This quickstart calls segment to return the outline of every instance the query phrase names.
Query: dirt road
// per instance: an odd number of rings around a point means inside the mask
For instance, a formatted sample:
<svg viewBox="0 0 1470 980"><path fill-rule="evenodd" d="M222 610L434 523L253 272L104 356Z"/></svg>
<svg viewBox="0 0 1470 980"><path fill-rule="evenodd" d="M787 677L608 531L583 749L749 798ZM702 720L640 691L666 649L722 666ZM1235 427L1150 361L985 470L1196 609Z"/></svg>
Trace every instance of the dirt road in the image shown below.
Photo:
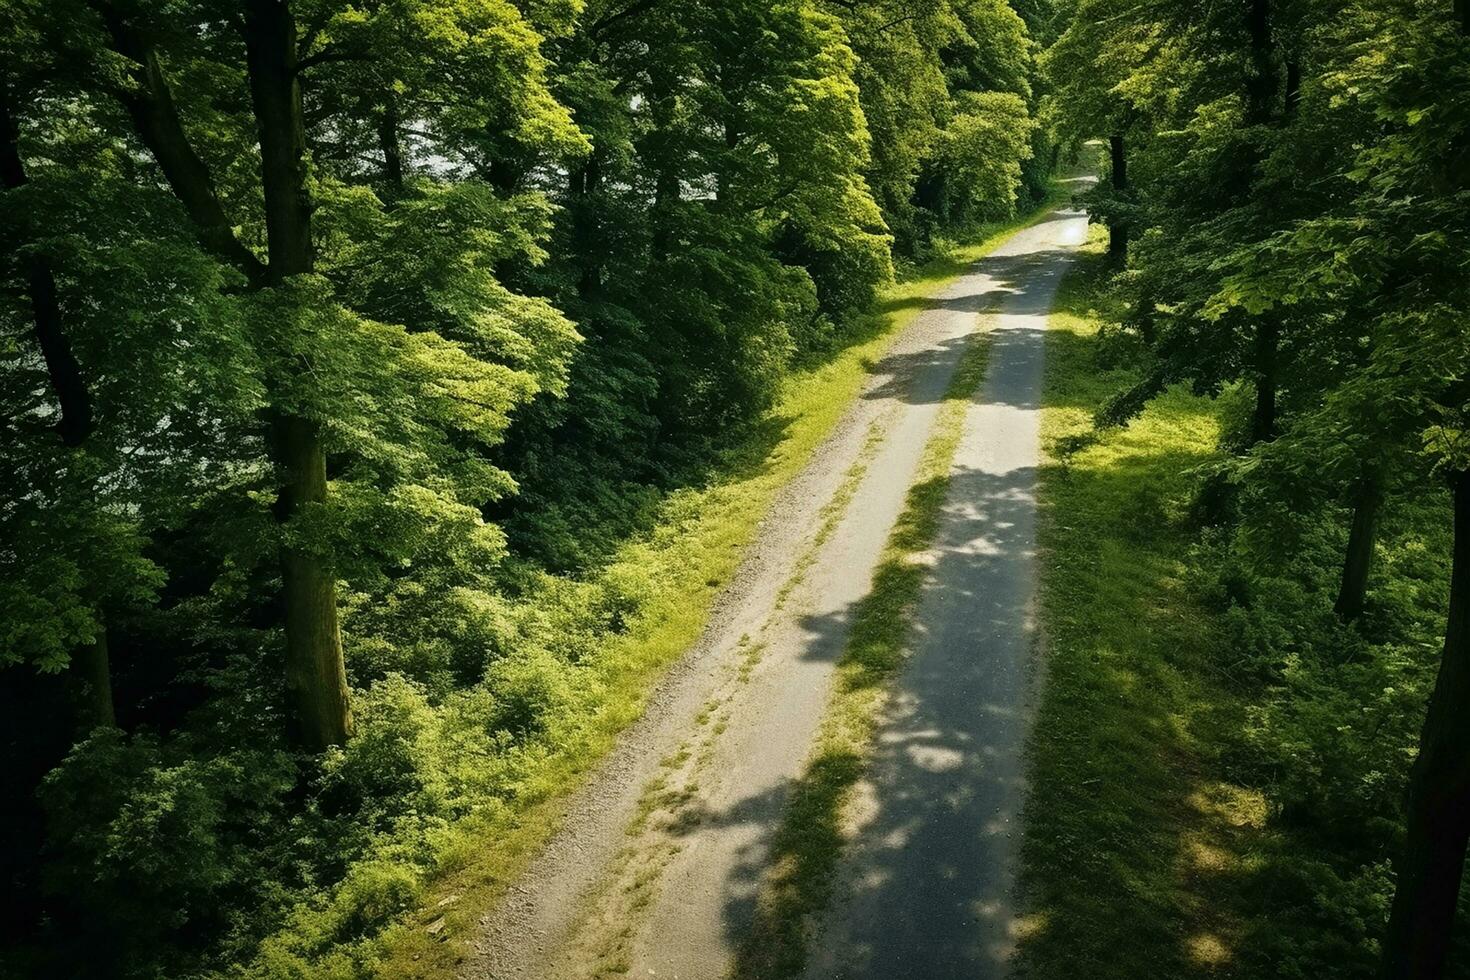
<svg viewBox="0 0 1470 980"><path fill-rule="evenodd" d="M1021 261L992 326L987 380L968 410L916 623L911 655L879 732L869 780L860 795L869 802L863 827L849 849L838 895L809 965L809 978L986 978L1003 976L1016 925L1010 896L1022 798L1022 746L1026 734L1034 640L1035 524L1044 329L1057 284L1071 257L1064 247L1086 240L1085 216L1058 217L1014 238L986 264Z"/></svg>
<svg viewBox="0 0 1470 980"><path fill-rule="evenodd" d="M566 826L488 923L466 977L587 978L607 972L690 980L725 977L753 910L771 839L819 724L854 606L869 590L875 564L900 510L951 377L984 312L995 312L989 380L969 412L933 566L921 606L914 658L902 677L896 709L884 723L870 794L876 805L843 876L845 884L813 963L814 976L975 976L975 966L1004 954L1010 845L1018 788L1034 564L1032 541L1042 326L1060 273L1085 232L1085 217L1068 210L1021 231L928 303L875 370L869 387L801 476L783 492L699 644L668 677L645 715L575 800ZM916 944L935 966L913 972Z"/></svg>

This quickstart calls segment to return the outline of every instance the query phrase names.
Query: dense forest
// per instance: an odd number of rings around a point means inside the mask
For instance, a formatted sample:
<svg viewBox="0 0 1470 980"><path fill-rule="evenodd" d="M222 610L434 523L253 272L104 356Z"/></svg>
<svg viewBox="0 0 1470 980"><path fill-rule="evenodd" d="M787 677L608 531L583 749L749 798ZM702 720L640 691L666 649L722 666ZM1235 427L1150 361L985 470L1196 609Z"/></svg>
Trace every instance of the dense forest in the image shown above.
<svg viewBox="0 0 1470 980"><path fill-rule="evenodd" d="M17 912L4 923L4 971L53 975L354 975L373 962L376 938L455 849L459 826L514 807L606 693L590 664L665 584L620 551L666 520L669 493L715 478L731 450L750 445L785 376L866 336L875 291L963 227L1012 215L1043 192L1052 150L1039 119L1038 51L1053 14L1047 2L754 0L463 0L178 2L6 0L0 10L4 153L3 436L0 577L5 745L4 882Z"/></svg>
<svg viewBox="0 0 1470 980"><path fill-rule="evenodd" d="M6 757L0 864L14 911L0 926L0 974L24 976L374 976L405 913L591 760L638 703L606 652L679 603L704 566L660 557L700 517L690 495L765 454L780 434L770 411L790 382L872 337L883 292L984 224L1021 217L1052 195L1052 172L1101 139L1102 181L1078 198L1108 233L1096 371L1128 374L1066 454L1131 425L1175 391L1213 399L1226 423L1211 463L1190 471L1181 513L1139 491L1134 517L1188 534L1192 598L1220 624L1218 669L1249 707L1222 764L1262 794L1289 857L1252 899L1275 929L1235 964L1238 975L1432 977L1470 969L1459 899L1470 813L1470 0L243 0L0 0L0 610L0 718ZM1108 838L1068 843L1109 857Z"/></svg>
<svg viewBox="0 0 1470 980"><path fill-rule="evenodd" d="M1466 272L1470 263L1470 5L1461 0L1334 2L1259 0L1211 5L1085 0L1045 57L1062 140L1092 135L1107 140L1111 167L1090 208L1108 228L1110 326L1104 332L1102 356L1141 364L1139 379L1116 393L1097 411L1098 431L1130 423L1155 398L1177 385L1226 401L1221 457L1194 473L1190 513L1199 599L1220 610L1226 660L1215 665L1250 704L1223 766L1263 793L1282 849L1252 900L1273 925L1259 933L1248 975L1434 977L1445 971L1458 899L1470 819L1470 337ZM1462 976L1470 961L1463 952L1453 958Z"/></svg>

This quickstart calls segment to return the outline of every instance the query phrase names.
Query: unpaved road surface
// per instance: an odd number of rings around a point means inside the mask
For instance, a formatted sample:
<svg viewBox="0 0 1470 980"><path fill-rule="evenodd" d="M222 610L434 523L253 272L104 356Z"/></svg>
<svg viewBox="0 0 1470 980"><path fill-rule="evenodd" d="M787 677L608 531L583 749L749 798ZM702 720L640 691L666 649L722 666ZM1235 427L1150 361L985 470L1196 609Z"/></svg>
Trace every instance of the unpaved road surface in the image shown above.
<svg viewBox="0 0 1470 980"><path fill-rule="evenodd" d="M870 774L860 793L862 827L847 853L838 893L807 969L811 978L1002 978L1017 928L1011 896L1023 785L1022 747L1027 731L1034 645L1035 533L1044 332L1055 290L1075 246L1086 238L1086 217L1067 213L1017 236L986 262L996 266L1011 257L1028 259L992 322L987 378L967 413L916 619L910 655L878 733Z"/></svg>
<svg viewBox="0 0 1470 980"><path fill-rule="evenodd" d="M667 676L645 714L572 801L565 825L486 924L463 975L478 978L587 978L607 973L699 980L724 978L753 913L772 835L816 733L856 604L867 594L880 553L901 508L947 387L984 311L996 313L989 380L968 415L931 577L923 598L915 657L901 680L896 709L884 723L865 823L812 975L975 976L974 964L1003 956L1007 887L1024 719L1034 557L1032 544L1042 326L1060 273L1086 230L1081 212L1060 211L1018 234L931 300L875 368L867 389L799 477L783 491L697 645Z"/></svg>

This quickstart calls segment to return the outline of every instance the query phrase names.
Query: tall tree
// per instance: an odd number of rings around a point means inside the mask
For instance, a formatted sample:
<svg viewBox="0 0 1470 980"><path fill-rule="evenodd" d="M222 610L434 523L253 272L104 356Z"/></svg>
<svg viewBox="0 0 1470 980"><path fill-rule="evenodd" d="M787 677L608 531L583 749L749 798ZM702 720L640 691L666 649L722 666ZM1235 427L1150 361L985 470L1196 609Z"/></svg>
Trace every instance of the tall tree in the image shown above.
<svg viewBox="0 0 1470 980"><path fill-rule="evenodd" d="M268 261L265 283L279 289L293 277L311 274L315 270L312 230L313 199L308 182L306 140L297 52L296 21L287 0L251 0L245 11L244 35L250 92L259 135ZM294 703L298 735L306 745L319 749L344 742L351 733L352 723L338 617L335 574L322 558L288 539L283 545L281 561L284 595L287 687ZM327 500L327 465L321 422L282 405L272 408L267 439L281 481L275 507L276 519L286 525L311 506Z"/></svg>

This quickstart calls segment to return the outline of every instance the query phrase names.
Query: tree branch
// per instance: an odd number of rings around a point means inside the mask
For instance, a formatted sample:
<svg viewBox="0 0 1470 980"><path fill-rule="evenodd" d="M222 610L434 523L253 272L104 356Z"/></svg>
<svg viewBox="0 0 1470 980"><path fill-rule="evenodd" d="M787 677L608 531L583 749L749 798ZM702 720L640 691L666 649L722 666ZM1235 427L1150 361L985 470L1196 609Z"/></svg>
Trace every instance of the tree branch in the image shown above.
<svg viewBox="0 0 1470 980"><path fill-rule="evenodd" d="M27 260L28 288L33 314L33 332L43 357L60 410L60 417L57 429L65 445L72 447L81 445L94 428L91 396L65 331L51 261L43 254L34 251ZM19 126L11 108L10 87L0 82L0 176L7 191L24 186L27 180L18 144Z"/></svg>
<svg viewBox="0 0 1470 980"><path fill-rule="evenodd" d="M598 37L610 27L620 21L643 13L659 5L664 0L637 0L619 11L594 22L588 29L588 34L594 38Z"/></svg>
<svg viewBox="0 0 1470 980"><path fill-rule="evenodd" d="M296 63L295 72L298 76L310 68L327 63L349 61L365 61L371 59L371 55L368 51L335 49L328 46L311 55L301 59Z"/></svg>
<svg viewBox="0 0 1470 980"><path fill-rule="evenodd" d="M253 285L265 281L267 267L239 241L219 199L211 175L189 141L153 45L132 25L109 0L88 0L102 17L115 50L134 63L131 73L137 87L113 91L128 112L140 139L153 155L173 191L196 226L198 237L207 250L244 273Z"/></svg>

